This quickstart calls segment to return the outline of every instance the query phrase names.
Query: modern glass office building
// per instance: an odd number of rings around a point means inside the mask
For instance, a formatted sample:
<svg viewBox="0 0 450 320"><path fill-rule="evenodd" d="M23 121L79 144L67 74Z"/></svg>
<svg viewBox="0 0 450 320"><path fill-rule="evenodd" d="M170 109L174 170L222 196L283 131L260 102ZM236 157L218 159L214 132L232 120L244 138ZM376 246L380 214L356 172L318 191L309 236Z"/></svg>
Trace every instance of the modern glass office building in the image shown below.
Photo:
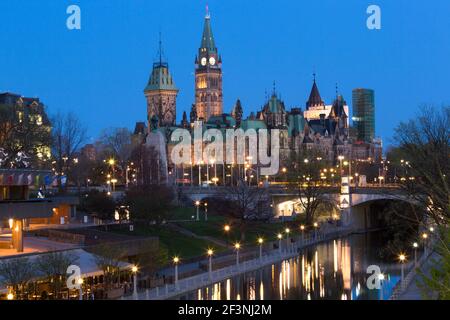
<svg viewBox="0 0 450 320"><path fill-rule="evenodd" d="M353 90L352 94L353 110L353 118L352 118L356 131L357 139L360 141L368 142L368 143L372 142L375 137L375 101L374 90L358 88Z"/></svg>

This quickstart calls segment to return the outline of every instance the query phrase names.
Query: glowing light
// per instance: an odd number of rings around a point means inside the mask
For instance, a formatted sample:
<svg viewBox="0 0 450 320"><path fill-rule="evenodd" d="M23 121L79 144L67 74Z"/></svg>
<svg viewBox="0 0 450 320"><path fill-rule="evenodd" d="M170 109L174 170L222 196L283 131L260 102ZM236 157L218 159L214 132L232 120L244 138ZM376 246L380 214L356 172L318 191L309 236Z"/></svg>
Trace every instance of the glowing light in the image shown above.
<svg viewBox="0 0 450 320"><path fill-rule="evenodd" d="M173 259L173 263L176 264L178 264L180 260L179 257L175 256Z"/></svg>
<svg viewBox="0 0 450 320"><path fill-rule="evenodd" d="M14 298L14 297L13 293L8 293L7 298L7 300L13 300Z"/></svg>
<svg viewBox="0 0 450 320"><path fill-rule="evenodd" d="M229 225L225 225L224 227L224 231L227 232L229 232L231 228Z"/></svg>
<svg viewBox="0 0 450 320"><path fill-rule="evenodd" d="M301 231L304 231L305 230L305 226L303 225L301 225L300 228Z"/></svg>
<svg viewBox="0 0 450 320"><path fill-rule="evenodd" d="M259 244L262 244L264 242L263 238L259 238L258 241Z"/></svg>
<svg viewBox="0 0 450 320"><path fill-rule="evenodd" d="M277 235L278 239L282 239L283 235L282 237L282 234L279 234Z"/></svg>
<svg viewBox="0 0 450 320"><path fill-rule="evenodd" d="M399 258L400 262L402 263L406 260L406 256L404 254L400 254L398 258Z"/></svg>
<svg viewBox="0 0 450 320"><path fill-rule="evenodd" d="M133 266L132 268L132 272L135 273L137 273L138 269L138 267L137 266Z"/></svg>
<svg viewBox="0 0 450 320"><path fill-rule="evenodd" d="M414 248L418 248L418 243L416 242L414 242L413 245Z"/></svg>
<svg viewBox="0 0 450 320"><path fill-rule="evenodd" d="M241 247L240 243L236 243L234 246L236 250L239 250Z"/></svg>
<svg viewBox="0 0 450 320"><path fill-rule="evenodd" d="M207 254L208 256L212 256L214 253L215 252L211 249L208 249Z"/></svg>

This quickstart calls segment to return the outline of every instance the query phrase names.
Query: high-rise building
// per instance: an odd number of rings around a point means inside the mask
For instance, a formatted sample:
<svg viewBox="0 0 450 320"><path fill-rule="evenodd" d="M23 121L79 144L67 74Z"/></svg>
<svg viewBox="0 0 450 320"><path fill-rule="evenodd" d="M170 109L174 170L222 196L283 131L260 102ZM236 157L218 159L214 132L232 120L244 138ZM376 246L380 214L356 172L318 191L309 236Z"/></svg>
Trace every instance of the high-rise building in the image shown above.
<svg viewBox="0 0 450 320"><path fill-rule="evenodd" d="M358 88L353 90L352 94L353 106L353 122L356 129L357 140L366 142L371 143L375 137L375 101L374 90Z"/></svg>
<svg viewBox="0 0 450 320"><path fill-rule="evenodd" d="M161 41L160 40L159 55L159 61L153 64L153 69L148 83L144 91L147 101L148 127L150 128L152 118L156 116L158 118L160 126L173 126L176 122L176 101L179 90L178 90L170 73L168 63L163 61Z"/></svg>
<svg viewBox="0 0 450 320"><path fill-rule="evenodd" d="M198 55L196 56L195 63L196 67L195 74L195 104L197 119L206 121L213 116L220 116L223 112L222 70L222 59L218 52L212 32L210 15L208 11L205 17L204 29Z"/></svg>

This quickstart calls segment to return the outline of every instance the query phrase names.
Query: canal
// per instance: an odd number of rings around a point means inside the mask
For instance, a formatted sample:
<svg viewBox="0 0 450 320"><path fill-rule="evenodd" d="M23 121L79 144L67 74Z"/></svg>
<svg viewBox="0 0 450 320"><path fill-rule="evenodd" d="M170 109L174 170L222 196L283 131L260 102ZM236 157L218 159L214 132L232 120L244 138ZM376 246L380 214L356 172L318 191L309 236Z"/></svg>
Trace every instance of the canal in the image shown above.
<svg viewBox="0 0 450 320"><path fill-rule="evenodd" d="M373 300L388 299L391 294L393 287L400 279L400 272L399 265L395 263L384 263L379 255L379 250L383 245L381 238L378 233L367 233L334 240L304 249L297 257L251 272L234 277L208 287L197 290L179 297L180 299L195 300L314 300L321 299L344 300ZM368 289L366 282L371 274L366 272L369 265L378 265L385 276L381 289Z"/></svg>

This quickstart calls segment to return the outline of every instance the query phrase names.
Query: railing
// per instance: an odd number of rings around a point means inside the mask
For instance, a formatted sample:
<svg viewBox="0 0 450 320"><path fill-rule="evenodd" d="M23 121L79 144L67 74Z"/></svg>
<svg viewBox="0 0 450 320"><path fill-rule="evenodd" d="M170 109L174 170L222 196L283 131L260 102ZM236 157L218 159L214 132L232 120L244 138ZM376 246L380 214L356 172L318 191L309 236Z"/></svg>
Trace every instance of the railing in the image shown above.
<svg viewBox="0 0 450 320"><path fill-rule="evenodd" d="M415 278L417 274L417 270L423 266L433 252L432 247L434 246L431 244L428 249L427 247L419 260L418 259L417 264L413 262L413 266L412 268L407 274L404 278L402 281L402 279L394 286L393 291L389 299L390 300L398 300L399 298L406 290L410 285Z"/></svg>
<svg viewBox="0 0 450 320"><path fill-rule="evenodd" d="M281 247L273 249L260 257L213 271L204 273L191 277L182 279L175 283L171 284L167 284L163 287L158 287L135 293L121 299L134 300L162 300L167 299L191 292L201 288L209 286L240 274L257 270L269 265L292 258L298 255L299 251L305 248L322 242L332 240L350 234L351 230L347 228L336 228L333 232L323 233L318 233L312 236L306 237L297 237L295 242L290 241L288 243L285 238L281 240Z"/></svg>

